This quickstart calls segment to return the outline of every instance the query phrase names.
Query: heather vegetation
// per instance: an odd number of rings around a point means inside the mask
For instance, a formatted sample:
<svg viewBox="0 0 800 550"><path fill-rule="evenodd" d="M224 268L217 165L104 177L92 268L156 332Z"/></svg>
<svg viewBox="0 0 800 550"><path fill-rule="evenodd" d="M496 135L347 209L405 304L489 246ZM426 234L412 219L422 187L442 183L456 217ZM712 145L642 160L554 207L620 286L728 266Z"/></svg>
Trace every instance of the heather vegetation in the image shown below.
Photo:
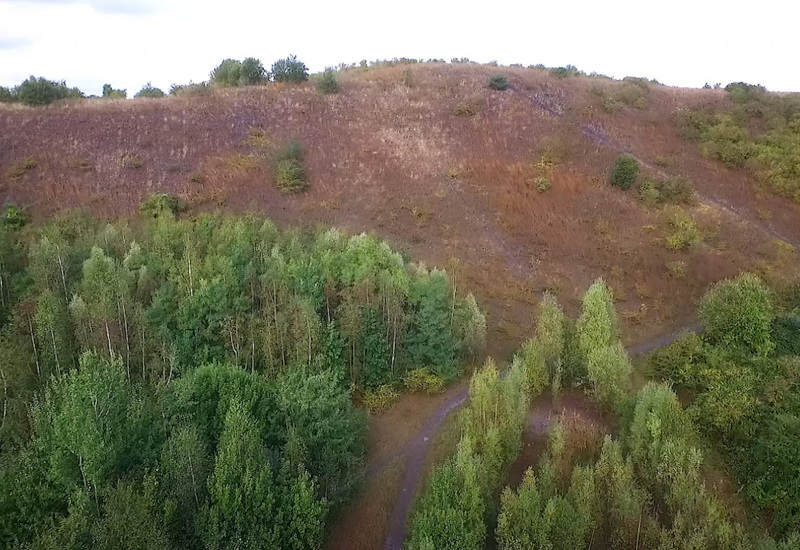
<svg viewBox="0 0 800 550"><path fill-rule="evenodd" d="M2 378L2 423L0 427L0 541L5 548L319 548L329 515L347 500L360 480L366 423L351 398L377 387L436 392L460 373L463 360L480 355L485 328L484 318L471 295L459 296L445 272L415 264L369 235L347 236L337 231L280 231L266 219L209 214L189 219L175 218L182 206L175 196L160 194L141 204L141 219L108 224L77 213L40 225L28 225L18 209L8 209L0 231L0 374Z"/></svg>

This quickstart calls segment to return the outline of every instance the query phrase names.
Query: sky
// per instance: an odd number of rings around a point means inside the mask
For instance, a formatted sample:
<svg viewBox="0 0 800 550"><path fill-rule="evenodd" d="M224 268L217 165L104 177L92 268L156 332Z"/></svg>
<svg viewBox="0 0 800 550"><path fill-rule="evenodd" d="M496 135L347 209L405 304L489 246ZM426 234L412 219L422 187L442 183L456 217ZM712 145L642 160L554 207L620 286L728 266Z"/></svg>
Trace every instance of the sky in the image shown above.
<svg viewBox="0 0 800 550"><path fill-rule="evenodd" d="M798 68L800 6L793 0L669 0L561 0L495 1L407 0L396 1L274 0L0 0L0 86L14 86L30 75L65 81L89 94L99 94L104 83L128 90L129 97L148 82L167 91L171 84L205 81L213 68L224 58L258 57L268 69L275 60L295 53L313 73L337 64L398 57L447 59L466 56L474 61L559 66L571 64L583 70L620 78L627 76L652 77L668 85L694 87L739 81L762 84L773 91L800 91L800 72Z"/></svg>

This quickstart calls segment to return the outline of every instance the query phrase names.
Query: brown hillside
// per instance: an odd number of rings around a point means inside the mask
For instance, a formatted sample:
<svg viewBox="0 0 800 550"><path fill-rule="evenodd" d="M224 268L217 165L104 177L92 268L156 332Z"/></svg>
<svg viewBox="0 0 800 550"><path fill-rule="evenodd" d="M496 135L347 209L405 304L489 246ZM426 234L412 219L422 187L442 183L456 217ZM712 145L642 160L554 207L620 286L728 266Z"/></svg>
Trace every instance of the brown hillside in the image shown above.
<svg viewBox="0 0 800 550"><path fill-rule="evenodd" d="M605 96L630 93L634 84L583 77L559 79L542 70L434 64L345 72L338 96L319 96L311 83L294 87L279 85L216 92L207 96L125 101L90 100L44 108L0 107L0 170L2 199L28 207L36 218L81 205L101 216L132 215L143 197L155 192L173 192L185 197L193 212L214 207L261 212L282 224L333 224L354 232L372 231L428 263L452 267L452 259L458 259L461 286L473 289L489 313L491 353L513 350L529 333L538 292L551 288L574 314L580 295L593 278L604 276L616 293L630 340L671 329L692 316L696 299L709 283L748 268L772 276L796 266L795 255L775 243L777 235L792 243L800 242L797 209L786 200L756 192L748 176L701 157L696 146L678 136L671 116L677 108L727 102L724 91L676 89L653 85L635 105L603 109ZM643 208L634 189L625 192L608 185L608 176L620 149L628 149L655 171L688 176L702 197L690 210L704 233L704 244L687 251L673 252L664 245L669 229L665 213ZM305 194L289 196L278 193L268 156L293 137L303 143L311 186ZM512 87L504 92L488 90L487 79L500 71L508 75ZM682 278L669 274L668 262L685 261L687 274ZM542 194L533 181L546 173L553 187ZM35 168L15 170L24 157L34 157Z"/></svg>

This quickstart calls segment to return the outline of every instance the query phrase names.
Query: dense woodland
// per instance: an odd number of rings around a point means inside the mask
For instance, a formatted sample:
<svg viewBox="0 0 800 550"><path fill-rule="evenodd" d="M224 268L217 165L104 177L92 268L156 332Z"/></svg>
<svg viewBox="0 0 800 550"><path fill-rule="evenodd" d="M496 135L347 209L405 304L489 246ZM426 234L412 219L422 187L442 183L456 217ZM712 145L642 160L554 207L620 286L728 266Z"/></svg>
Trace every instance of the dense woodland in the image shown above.
<svg viewBox="0 0 800 550"><path fill-rule="evenodd" d="M0 374L2 378L2 422L0 430L0 547L18 548L319 548L329 514L352 495L362 475L366 415L352 405L355 396L386 385L399 384L411 372L447 381L459 375L461 361L481 352L486 321L471 295L463 296L445 272L415 264L368 234L351 237L335 230L281 231L265 219L211 214L189 219L176 219L173 201L162 195L144 203L141 218L109 225L77 212L38 226L26 225L19 210L8 208L0 232Z"/></svg>
<svg viewBox="0 0 800 550"><path fill-rule="evenodd" d="M707 331L701 336L692 334L647 359L655 375L668 376L677 385L690 389L694 400L684 409L670 383L649 382L638 393L631 392L631 363L620 343L612 296L600 280L587 290L578 322L570 321L550 296L543 302L535 337L524 346L502 378L491 361L472 377L469 405L461 416L462 438L455 455L434 470L412 516L410 548L414 550L484 548L491 537L502 550L601 548L628 549L795 549L800 547L800 432L800 377L798 295L793 290L783 297L784 307L777 308L771 291L755 276L747 275L717 284L704 297L699 312ZM498 502L496 497L505 480L507 468L518 456L530 400L548 388L556 397L563 388L573 385L583 386L616 421L610 435L595 426L563 418L551 426L545 455L528 471L519 487L505 487ZM708 489L705 478L714 449L721 450L736 472L757 519L743 519L737 505Z"/></svg>

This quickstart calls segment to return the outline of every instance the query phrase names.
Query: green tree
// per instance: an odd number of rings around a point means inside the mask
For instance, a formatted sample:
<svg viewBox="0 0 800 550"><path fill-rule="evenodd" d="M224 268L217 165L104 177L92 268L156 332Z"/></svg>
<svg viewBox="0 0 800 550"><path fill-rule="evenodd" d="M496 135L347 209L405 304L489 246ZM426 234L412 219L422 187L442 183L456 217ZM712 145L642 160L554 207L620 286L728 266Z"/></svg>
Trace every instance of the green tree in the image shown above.
<svg viewBox="0 0 800 550"><path fill-rule="evenodd" d="M95 524L93 529L97 548L104 550L137 550L142 549L167 550L171 548L158 516L159 506L156 495L156 487L152 478L146 478L141 488L132 482L122 481L104 493L104 512L102 518Z"/></svg>
<svg viewBox="0 0 800 550"><path fill-rule="evenodd" d="M271 72L272 79L276 82L286 82L299 83L308 80L308 70L304 63L298 60L294 54L288 57L277 61L272 65Z"/></svg>
<svg viewBox="0 0 800 550"><path fill-rule="evenodd" d="M774 348L770 333L774 314L770 290L765 285L756 275L745 273L732 280L725 280L715 284L704 296L701 302L699 312L704 325L706 335L712 342L729 351L766 356L770 354Z"/></svg>
<svg viewBox="0 0 800 550"><path fill-rule="evenodd" d="M239 85L253 85L262 83L266 78L266 72L262 63L258 58L248 57L243 60L240 67Z"/></svg>
<svg viewBox="0 0 800 550"><path fill-rule="evenodd" d="M588 376L592 386L592 390L597 400L607 407L618 412L630 388L630 375L632 368L627 353L621 343L617 343L593 351L588 354L587 365Z"/></svg>
<svg viewBox="0 0 800 550"><path fill-rule="evenodd" d="M564 346L564 314L555 297L548 292L543 298L536 328L536 337L541 346L549 377L553 394L558 396L562 383L562 362L561 357Z"/></svg>
<svg viewBox="0 0 800 550"><path fill-rule="evenodd" d="M241 73L242 63L236 60L230 59L225 59L210 73L210 79L213 84L223 87L227 87L238 86L241 78Z"/></svg>
<svg viewBox="0 0 800 550"><path fill-rule="evenodd" d="M324 70L317 81L316 86L319 93L326 95L335 94L339 92L339 86L337 76L337 71L334 69L329 67Z"/></svg>
<svg viewBox="0 0 800 550"><path fill-rule="evenodd" d="M227 413L213 472L209 480L210 503L204 515L205 541L208 549L227 549L278 548L279 534L275 531L274 516L276 511L273 476L263 441L257 429L255 420L242 403L235 399L231 404Z"/></svg>
<svg viewBox="0 0 800 550"><path fill-rule="evenodd" d="M617 341L619 337L616 314L613 304L613 296L601 278L589 287L583 298L581 313L576 326L579 344L582 353L585 357L597 350L601 350Z"/></svg>
<svg viewBox="0 0 800 550"><path fill-rule="evenodd" d="M615 163L611 177L611 183L616 186L626 190L636 183L639 171L639 161L632 155L628 154L624 154L619 157Z"/></svg>
<svg viewBox="0 0 800 550"><path fill-rule="evenodd" d="M115 89L109 84L104 84L102 90L102 97L109 99L127 99L127 91L124 89Z"/></svg>
<svg viewBox="0 0 800 550"><path fill-rule="evenodd" d="M64 82L57 82L48 80L44 78L38 78L31 76L16 88L16 96L22 103L32 106L37 106L46 105L58 100L83 97L83 94L76 88L69 89Z"/></svg>
<svg viewBox="0 0 800 550"><path fill-rule="evenodd" d="M455 343L451 329L451 314L453 306L449 282L444 272L435 269L427 273L421 271L418 276L412 279L409 301L414 310L414 314L405 337L405 348L408 364L414 367L428 366L439 376L446 380L452 380L457 374L457 367L455 363Z"/></svg>
<svg viewBox="0 0 800 550"><path fill-rule="evenodd" d="M134 98L161 98L165 97L165 93L159 88L155 87L149 82L143 86L141 90L134 95Z"/></svg>
<svg viewBox="0 0 800 550"><path fill-rule="evenodd" d="M434 469L429 483L419 502L411 519L409 550L477 550L484 547L486 536L485 518L487 502L490 495L485 478L485 467L481 459L473 450L471 441L467 437L460 442L455 456L442 465Z"/></svg>

